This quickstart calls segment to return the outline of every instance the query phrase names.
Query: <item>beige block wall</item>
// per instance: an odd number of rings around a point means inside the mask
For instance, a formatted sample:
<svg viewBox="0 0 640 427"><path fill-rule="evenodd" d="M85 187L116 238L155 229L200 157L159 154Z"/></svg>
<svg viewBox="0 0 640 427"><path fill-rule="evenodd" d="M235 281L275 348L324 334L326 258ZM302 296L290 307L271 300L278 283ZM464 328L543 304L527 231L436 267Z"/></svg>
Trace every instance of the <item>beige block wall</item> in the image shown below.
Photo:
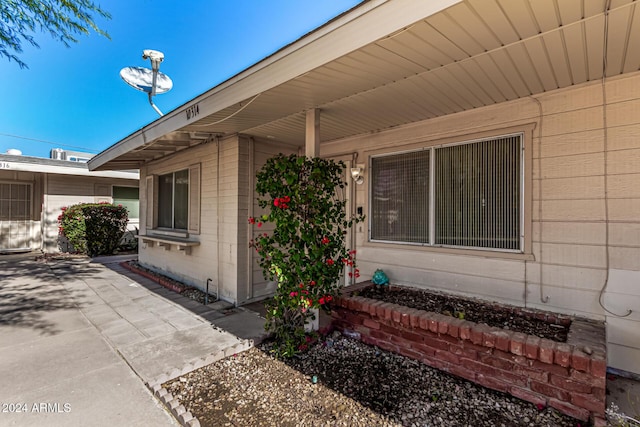
<svg viewBox="0 0 640 427"><path fill-rule="evenodd" d="M248 215L251 194L250 179L250 151L252 142L246 137L233 136L219 141L201 145L180 152L153 163L141 170L141 194L146 194L146 176L163 174L183 169L200 162L201 170L200 216L200 233L189 235L190 239L199 241L200 245L192 247L190 255L179 252L173 247L168 250L159 247L142 244L139 250L140 262L169 276L188 284L203 289L210 278L210 292L219 292L220 298L233 303L241 303L247 300L251 292L248 244L249 240ZM141 232L147 233L146 217L141 214ZM141 200L141 212L146 212L147 200Z"/></svg>
<svg viewBox="0 0 640 427"><path fill-rule="evenodd" d="M133 180L117 178L93 177L82 176L80 180L78 176L51 174L44 174L43 181L44 191L43 218L44 252L56 252L69 249L64 242L58 239L58 225L57 218L60 214L62 207L80 203L112 202L111 191L112 186L138 186L138 180ZM138 226L138 220L133 225Z"/></svg>
<svg viewBox="0 0 640 427"><path fill-rule="evenodd" d="M486 132L500 134L502 129L534 125L531 142L532 160L525 168L532 185L528 195L531 232L527 237L532 253L516 256L484 251L457 251L401 245L369 243L366 223L357 227L358 259L363 279L369 279L376 268L383 268L394 283L437 289L498 301L606 320L608 326L609 366L640 374L640 225L640 73L608 80L604 95L600 81L537 96L403 126L387 131L340 140L322 146L321 156L337 156L356 151L360 162L368 162L371 155L436 144L440 141L467 140ZM365 171L365 185L357 186L356 205L367 211L368 171ZM599 296L606 283L602 301L609 313L600 306ZM625 315L630 308L634 312L622 318L609 312Z"/></svg>
<svg viewBox="0 0 640 427"><path fill-rule="evenodd" d="M218 195L219 167L223 167L218 161L218 144L220 144L221 158L224 158L224 151L235 143L232 139L202 145L182 151L152 163L140 170L140 195L147 194L146 177L152 175L160 175L185 169L194 164L200 163L201 182L200 189L200 233L190 237L200 242L199 246L193 247L190 254L177 251L175 247L167 249L146 244L141 242L139 246L139 261L150 268L160 271L175 279L196 287L204 289L210 277L210 292L216 292L219 286L220 298L233 301L235 297L235 290L233 286L226 286L222 280L222 261L218 262L218 254L224 250L224 244L218 241L218 220L219 216ZM140 210L141 214L140 225L140 234L150 233L146 218L148 199L141 197Z"/></svg>
<svg viewBox="0 0 640 427"><path fill-rule="evenodd" d="M0 181L9 182L29 183L32 187L32 216L30 228L31 240L31 248L36 251L41 249L45 252L56 252L69 249L64 245L60 245L58 233L58 218L62 207L84 202L112 201L111 196L111 186L138 186L138 180L120 179L54 174L27 172L0 171ZM138 225L137 220L134 225Z"/></svg>

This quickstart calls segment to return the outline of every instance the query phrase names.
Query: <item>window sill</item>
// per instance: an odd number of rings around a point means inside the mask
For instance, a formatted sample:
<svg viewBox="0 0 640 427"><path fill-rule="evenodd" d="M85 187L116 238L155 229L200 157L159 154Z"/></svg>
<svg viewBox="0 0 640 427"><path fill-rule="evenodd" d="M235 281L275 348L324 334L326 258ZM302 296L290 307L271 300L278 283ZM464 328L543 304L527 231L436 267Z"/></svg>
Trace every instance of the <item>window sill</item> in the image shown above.
<svg viewBox="0 0 640 427"><path fill-rule="evenodd" d="M192 247L201 245L199 241L195 241L184 238L165 235L138 235L137 238L151 247L156 246L161 247L167 251L171 250L171 246L175 246L179 252L189 255Z"/></svg>
<svg viewBox="0 0 640 427"><path fill-rule="evenodd" d="M391 249L406 250L425 252L434 252L447 255L473 256L477 257L497 259L507 259L523 261L535 261L535 257L532 253L510 252L496 250L457 248L437 246L416 245L412 244L387 243L378 241L374 242L365 242L363 247Z"/></svg>
<svg viewBox="0 0 640 427"><path fill-rule="evenodd" d="M185 239L189 237L189 233L185 230L179 230L168 228L156 228L147 230L150 237L160 237L177 238L181 238Z"/></svg>

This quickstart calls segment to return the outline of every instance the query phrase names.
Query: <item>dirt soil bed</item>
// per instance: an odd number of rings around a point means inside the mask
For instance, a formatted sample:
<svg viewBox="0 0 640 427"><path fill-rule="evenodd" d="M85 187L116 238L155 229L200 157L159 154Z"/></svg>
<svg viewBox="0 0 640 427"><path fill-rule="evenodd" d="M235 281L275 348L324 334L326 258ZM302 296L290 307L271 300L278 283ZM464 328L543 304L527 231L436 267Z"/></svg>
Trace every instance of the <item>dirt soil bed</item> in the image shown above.
<svg viewBox="0 0 640 427"><path fill-rule="evenodd" d="M559 342L566 342L569 325L557 324L537 318L532 314L523 313L520 308L486 302L476 299L456 297L439 293L393 286L389 287L371 286L356 292L359 296L405 306L411 308L449 315L480 324L501 328L549 339Z"/></svg>
<svg viewBox="0 0 640 427"><path fill-rule="evenodd" d="M586 426L550 407L538 407L510 396L481 387L407 358L342 336L337 332L324 341L313 346L301 356L285 361L277 360L270 356L268 343L194 371L164 385L199 421L202 426L399 426L528 426Z"/></svg>

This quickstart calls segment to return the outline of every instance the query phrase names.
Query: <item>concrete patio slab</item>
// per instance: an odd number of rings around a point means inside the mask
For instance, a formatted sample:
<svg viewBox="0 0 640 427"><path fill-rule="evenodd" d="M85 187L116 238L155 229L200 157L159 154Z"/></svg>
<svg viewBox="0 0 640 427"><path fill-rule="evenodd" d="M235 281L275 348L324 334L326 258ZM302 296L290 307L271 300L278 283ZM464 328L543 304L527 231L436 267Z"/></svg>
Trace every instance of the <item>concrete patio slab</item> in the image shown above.
<svg viewBox="0 0 640 427"><path fill-rule="evenodd" d="M172 333L119 347L119 351L140 377L147 382L152 382L164 374L168 374L177 369L182 373L187 365L192 365L211 355L217 354L239 343L238 339L229 333L214 329L209 325L203 324L197 327L176 331Z"/></svg>
<svg viewBox="0 0 640 427"><path fill-rule="evenodd" d="M79 309L83 304L64 288L48 264L35 261L33 256L0 256L0 375L3 385L0 389L0 402L14 405L0 414L0 426L61 426L84 425L99 426L132 425L174 426L178 423L153 396L140 379ZM60 269L63 277L70 279L76 274L69 274L69 269ZM90 268L86 262L84 271L91 270L90 274L95 274L98 269ZM79 284L77 280L69 280L75 289ZM84 289L83 295L91 295Z"/></svg>
<svg viewBox="0 0 640 427"><path fill-rule="evenodd" d="M101 264L85 258L50 258L45 262L31 255L0 257L0 372L4 383L13 386L0 388L0 402L26 402L30 413L0 414L0 425L52 426L83 425L175 425L176 421L152 395L144 384L157 384L228 356L245 350L264 337L264 319L253 313L220 301L205 306L166 289L143 277L132 274L106 257ZM44 411L37 411L42 403Z"/></svg>
<svg viewBox="0 0 640 427"><path fill-rule="evenodd" d="M0 364L3 373L2 378L4 384L11 384L11 387L2 387L0 393L0 401L5 402L12 401L7 393L15 396L35 388L39 388L48 383L60 382L76 376L78 372L91 372L102 366L112 364L116 356L106 343L100 338L92 328L87 328L77 331L58 334L13 346L4 348L0 355ZM25 366L29 367L27 375L24 371Z"/></svg>
<svg viewBox="0 0 640 427"><path fill-rule="evenodd" d="M261 341L265 334L264 325L265 320L256 313L251 311L244 310L240 310L237 312L223 317L217 318L212 320L212 323L226 331L240 338L257 342Z"/></svg>
<svg viewBox="0 0 640 427"><path fill-rule="evenodd" d="M115 358L113 363L92 371L19 394L11 396L13 401L28 403L28 413L0 414L0 424L4 426L38 427L75 426L109 427L116 426L174 426L178 424L155 397L144 388L139 378L120 359Z"/></svg>

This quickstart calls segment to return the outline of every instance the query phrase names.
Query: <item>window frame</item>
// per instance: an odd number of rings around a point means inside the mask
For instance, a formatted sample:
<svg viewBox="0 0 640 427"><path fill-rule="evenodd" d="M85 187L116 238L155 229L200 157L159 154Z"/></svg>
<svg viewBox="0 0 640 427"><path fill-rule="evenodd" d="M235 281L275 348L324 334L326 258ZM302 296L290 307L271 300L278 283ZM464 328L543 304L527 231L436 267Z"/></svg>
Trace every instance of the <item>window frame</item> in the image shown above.
<svg viewBox="0 0 640 427"><path fill-rule="evenodd" d="M180 232L186 232L189 228L189 191L191 182L191 178L189 168L185 168L158 175L158 187L156 195L158 200L157 213L158 220L157 227L158 229L175 231ZM184 228L176 228L176 175L186 172L187 180L186 194L187 198L186 203L186 213L185 217L186 223ZM170 210L171 216L171 226L160 225L161 199L160 200L161 189L160 181L164 176L172 175L171 184L171 206Z"/></svg>
<svg viewBox="0 0 640 427"><path fill-rule="evenodd" d="M35 199L34 190L35 190L33 182L18 181L14 180L0 180L0 184L16 185L25 186L28 190L29 193L28 198L20 199L28 204L25 210L25 217L17 219L12 217L9 219L4 219L0 218L0 221L14 222L15 221L32 221L34 217ZM14 201L13 197L8 199L2 199L5 201L13 202ZM11 211L11 207L9 207L9 211Z"/></svg>
<svg viewBox="0 0 640 427"><path fill-rule="evenodd" d="M147 232L161 234L173 235L183 237L200 234L201 212L201 162L184 167L165 168L148 171L144 179L145 184L144 193L144 207L141 202L140 220L144 219L144 228ZM174 174L186 170L188 174L187 201L187 228L171 228L159 226L159 194L160 190L159 185L160 177L165 175ZM174 218L172 222L175 227Z"/></svg>
<svg viewBox="0 0 640 427"><path fill-rule="evenodd" d="M117 185L113 184L111 187L111 198L113 203L116 204L115 189L118 188L134 188L138 190L138 215L137 217L133 217L129 216L129 220L132 221L139 221L142 215L141 208L140 192L140 188L139 186L127 185ZM126 199L129 200L134 200L132 199Z"/></svg>
<svg viewBox="0 0 640 427"><path fill-rule="evenodd" d="M429 214L429 236L428 243L372 239L373 201L373 179L368 179L368 188L366 193L368 209L368 226L366 244L373 246L387 247L391 245L419 248L457 253L474 254L481 252L490 252L498 256L517 257L524 255L531 255L531 193L532 195L530 168L532 158L530 147L534 124L520 127L485 133L430 141L414 144L404 149L391 151L387 150L378 150L370 152L368 156L369 171L372 171L372 161L376 158L400 155L414 152L429 151ZM519 189L520 193L519 202L519 249L509 249L455 245L435 244L436 238L436 184L435 180L436 170L436 151L441 148L464 145L510 137L519 136Z"/></svg>

